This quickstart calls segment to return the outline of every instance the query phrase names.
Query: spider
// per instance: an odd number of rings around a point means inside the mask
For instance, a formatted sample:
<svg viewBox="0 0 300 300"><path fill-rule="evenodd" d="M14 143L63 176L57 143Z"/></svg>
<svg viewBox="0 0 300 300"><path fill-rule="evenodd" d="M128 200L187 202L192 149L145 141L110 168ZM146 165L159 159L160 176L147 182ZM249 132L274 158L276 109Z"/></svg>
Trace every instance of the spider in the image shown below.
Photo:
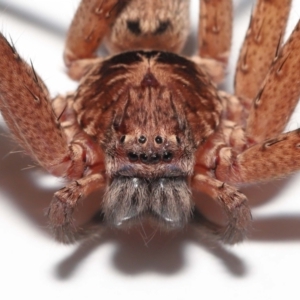
<svg viewBox="0 0 300 300"><path fill-rule="evenodd" d="M74 92L51 99L45 85L32 66L21 58L13 45L0 35L0 110L16 140L34 160L52 174L66 179L70 182L55 194L48 211L49 222L57 240L68 243L95 235L104 227L125 228L143 220L156 223L167 230L180 229L190 224L206 233L210 237L232 245L243 240L251 226L251 214L246 197L237 189L240 184L265 181L284 176L299 169L300 153L300 130L282 133L298 101L300 90L298 71L300 67L300 22L296 27L286 43L281 45L292 0L257 0L237 64L234 96L217 88L223 80L230 50L232 26L232 2L228 0L200 0L199 37L199 49L197 55L188 58L179 54L185 43L189 32L189 0L82 0L69 29L64 54L64 60L71 78L79 81L79 88ZM73 213L79 202L96 189L105 190L99 211L91 221L81 227L74 224ZM220 205L227 218L227 224L218 224L205 217L197 207L201 199L195 196L195 191L204 192ZM102 41L112 54L108 58L97 57L96 51Z"/></svg>

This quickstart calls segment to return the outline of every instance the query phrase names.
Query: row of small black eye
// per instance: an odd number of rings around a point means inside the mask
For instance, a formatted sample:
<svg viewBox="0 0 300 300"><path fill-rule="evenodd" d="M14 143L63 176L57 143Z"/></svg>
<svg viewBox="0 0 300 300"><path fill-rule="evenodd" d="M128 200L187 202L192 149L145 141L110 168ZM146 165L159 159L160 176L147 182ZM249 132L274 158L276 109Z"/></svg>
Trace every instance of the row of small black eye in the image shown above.
<svg viewBox="0 0 300 300"><path fill-rule="evenodd" d="M142 144L144 144L147 140L147 138L146 137L142 135L142 136L139 137L138 142ZM155 138L155 142L158 144L162 144L163 140L164 139L160 136L156 136Z"/></svg>
<svg viewBox="0 0 300 300"><path fill-rule="evenodd" d="M158 144L162 144L163 142L163 138L160 136L156 136L155 138L155 142ZM138 142L142 144L144 144L147 140L147 138L146 137L142 135L142 136L139 137ZM120 141L122 144L125 140L125 135L121 137ZM180 141L179 137L176 137L177 142L180 143Z"/></svg>
<svg viewBox="0 0 300 300"><path fill-rule="evenodd" d="M139 155L135 153L131 152L129 152L128 155L128 157L131 162L135 162L139 160L139 159L144 163L157 163L161 160L161 156L158 154L154 154L148 155L144 153L143 153ZM172 160L173 156L174 155L170 152L165 152L164 154L163 152L162 160L165 162L169 162Z"/></svg>

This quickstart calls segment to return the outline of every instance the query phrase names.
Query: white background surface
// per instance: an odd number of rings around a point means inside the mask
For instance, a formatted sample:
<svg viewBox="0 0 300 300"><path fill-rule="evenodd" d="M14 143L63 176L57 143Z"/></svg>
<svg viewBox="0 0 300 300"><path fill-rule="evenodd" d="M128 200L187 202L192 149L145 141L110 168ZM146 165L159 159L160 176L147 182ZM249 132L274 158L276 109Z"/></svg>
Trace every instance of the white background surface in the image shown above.
<svg viewBox="0 0 300 300"><path fill-rule="evenodd" d="M40 169L22 170L31 164L31 160L18 154L9 154L16 146L6 137L0 135L0 299L83 299L250 299L299 299L300 239L300 173L284 180L244 189L253 208L253 231L247 242L233 247L212 247L198 240L187 232L176 235L157 235L145 246L141 232L128 234L121 232L107 232L101 241L81 245L63 246L53 241L46 227L47 221L43 214L53 194L63 183L46 175ZM78 0L0 0L0 28L5 35L11 37L21 55L28 60L32 60L36 70L45 81L53 95L75 89L76 84L68 79L64 72L62 57L65 33L71 18L77 6ZM253 1L235 1L235 27L228 89L232 91L232 77L237 54L248 24ZM300 16L300 1L293 1L289 31ZM287 129L299 127L300 121L300 114L296 111ZM197 19L198 5L196 0L192 2L193 20ZM3 121L0 118L0 134L7 134ZM191 48L194 44L192 36L190 41Z"/></svg>

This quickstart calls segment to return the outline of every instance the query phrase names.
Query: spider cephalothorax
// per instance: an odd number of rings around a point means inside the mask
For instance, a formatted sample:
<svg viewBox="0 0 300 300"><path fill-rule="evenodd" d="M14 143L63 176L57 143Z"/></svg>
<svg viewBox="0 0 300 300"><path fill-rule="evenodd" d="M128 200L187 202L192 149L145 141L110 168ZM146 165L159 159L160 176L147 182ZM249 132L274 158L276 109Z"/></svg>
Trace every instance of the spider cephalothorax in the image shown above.
<svg viewBox="0 0 300 300"><path fill-rule="evenodd" d="M80 126L101 145L106 155L106 172L112 178L104 199L104 211L108 210L107 215L112 216L113 223L118 224L123 220L139 216L149 210L176 226L183 225L191 214L191 193L187 183L188 177L192 175L195 161L194 154L196 150L218 127L222 108L216 91L209 78L204 74L202 70L183 57L170 53L153 51L149 52L138 51L121 54L94 66L82 82L75 99ZM202 115L200 123L198 117ZM90 95L91 90L95 95Z"/></svg>
<svg viewBox="0 0 300 300"><path fill-rule="evenodd" d="M175 54L182 49L188 33L189 0L152 1L130 0L83 0L74 18L68 36L64 57L70 77L81 80L76 92L50 100L47 89L32 67L22 60L14 48L2 35L0 39L0 110L16 139L32 157L51 173L72 181L66 187L56 192L48 212L50 223L57 239L67 243L97 233L100 227L132 224L134 220L151 219L168 229L181 228L190 223L207 235L232 244L243 239L251 223L251 216L246 197L235 188L239 185L278 178L300 169L299 130L281 134L300 96L299 74L300 60L300 32L298 24L285 45L281 45L290 7L291 0L257 1L239 59L235 80L235 96L219 90L216 85L223 79L230 49L232 17L232 4L230 0L200 0L199 55L189 58ZM82 228L74 226L72 215L80 200L96 189L102 189L104 194L96 217ZM225 226L211 222L198 211L199 199L194 190L206 193L220 205L229 221ZM102 38L114 56L106 58L94 57Z"/></svg>
<svg viewBox="0 0 300 300"><path fill-rule="evenodd" d="M174 54L162 52L131 52L118 55L95 66L82 82L75 99L75 108L81 125L85 132L100 143L106 155L107 173L129 176L157 177L167 173L171 176L182 175L191 175L193 171L194 161L193 155L197 148L210 135L215 131L219 124L222 107L216 91L209 79L203 72L188 60Z"/></svg>

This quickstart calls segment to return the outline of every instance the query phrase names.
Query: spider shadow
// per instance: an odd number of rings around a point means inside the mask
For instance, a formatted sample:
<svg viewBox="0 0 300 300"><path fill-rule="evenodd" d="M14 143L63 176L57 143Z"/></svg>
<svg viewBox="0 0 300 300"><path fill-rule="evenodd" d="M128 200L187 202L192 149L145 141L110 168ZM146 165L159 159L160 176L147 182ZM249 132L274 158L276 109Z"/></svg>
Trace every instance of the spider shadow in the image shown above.
<svg viewBox="0 0 300 300"><path fill-rule="evenodd" d="M243 260L226 248L218 244L207 241L200 241L194 233L188 232L179 232L167 233L157 231L153 237L153 233L148 232L151 240L145 240L145 233L149 228L145 229L143 226L143 229L139 228L126 232L110 230L102 237L101 241L88 241L79 245L77 249L68 257L62 260L55 268L55 276L60 280L68 280L76 271L85 258L98 248L102 244L113 243L115 247L111 259L113 266L122 273L127 275L136 276L142 273L152 272L165 275L170 276L179 272L183 269L187 262L186 256L184 252L186 246L192 244L196 244L217 258L220 262L232 276L241 277L247 275L247 270Z"/></svg>

